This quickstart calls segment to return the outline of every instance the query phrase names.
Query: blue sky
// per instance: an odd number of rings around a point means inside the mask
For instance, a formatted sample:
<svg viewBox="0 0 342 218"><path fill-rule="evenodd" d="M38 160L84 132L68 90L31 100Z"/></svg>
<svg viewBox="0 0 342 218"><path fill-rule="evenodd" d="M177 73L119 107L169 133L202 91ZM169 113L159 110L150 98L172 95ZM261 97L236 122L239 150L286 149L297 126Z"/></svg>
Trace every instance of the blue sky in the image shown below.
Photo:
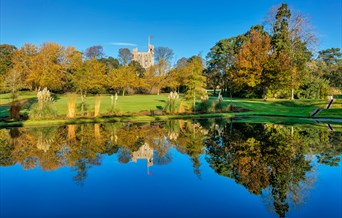
<svg viewBox="0 0 342 218"><path fill-rule="evenodd" d="M218 40L244 33L253 25L260 24L270 8L285 1L271 0L231 1L227 0L194 1L178 0L169 1L155 0L146 1L136 0L114 0L21 0L1 0L1 43L12 44L20 48L25 42L39 45L47 41L56 42L65 46L74 45L78 50L83 51L88 47L95 45L103 45L106 55L116 57L119 48L126 47L132 49L136 44L140 51L147 49L147 39L150 34L154 37L150 42L156 46L166 46L172 48L175 53L175 59L192 56L201 53L204 57L209 50ZM334 47L341 48L342 30L342 0L291 0L286 2L291 7L309 16L319 39L319 49ZM133 44L128 46L120 43Z"/></svg>

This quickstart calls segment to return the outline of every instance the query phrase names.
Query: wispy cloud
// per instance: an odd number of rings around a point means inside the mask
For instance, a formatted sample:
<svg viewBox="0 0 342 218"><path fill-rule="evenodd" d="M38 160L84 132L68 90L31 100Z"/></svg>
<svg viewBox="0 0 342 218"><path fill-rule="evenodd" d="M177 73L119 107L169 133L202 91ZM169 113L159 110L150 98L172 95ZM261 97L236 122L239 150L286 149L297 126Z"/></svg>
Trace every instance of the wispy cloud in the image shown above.
<svg viewBox="0 0 342 218"><path fill-rule="evenodd" d="M116 46L137 46L137 44L124 42L112 42L108 43L108 44Z"/></svg>

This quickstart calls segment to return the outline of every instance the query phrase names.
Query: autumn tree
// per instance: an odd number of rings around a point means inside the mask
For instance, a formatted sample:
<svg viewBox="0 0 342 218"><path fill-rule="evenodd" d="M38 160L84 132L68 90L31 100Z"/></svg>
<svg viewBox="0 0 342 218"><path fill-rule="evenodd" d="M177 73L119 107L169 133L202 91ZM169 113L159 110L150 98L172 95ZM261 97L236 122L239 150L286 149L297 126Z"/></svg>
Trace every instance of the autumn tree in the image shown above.
<svg viewBox="0 0 342 218"><path fill-rule="evenodd" d="M61 46L55 43L44 43L40 48L33 65L34 67L33 72L28 76L27 81L30 83L34 83L38 87L46 87L50 90L57 91L62 90L63 86L65 85L66 69L62 67L61 62L64 56L64 47Z"/></svg>
<svg viewBox="0 0 342 218"><path fill-rule="evenodd" d="M31 78L36 76L38 74L37 73L34 68L35 68L36 64L36 58L39 52L38 47L32 44L28 44L26 43L19 49L14 51L12 56L13 68L14 72L15 72L19 75L18 80L18 84L20 84L20 88L28 88L32 90L33 89L37 86L36 82L31 79Z"/></svg>
<svg viewBox="0 0 342 218"><path fill-rule="evenodd" d="M75 89L80 92L81 98L81 112L83 116L83 114L86 106L85 101L86 94L90 92L94 93L98 93L102 91L104 88L106 76L105 78L106 67L104 63L99 62L95 57L93 58L85 61L82 65L80 69L81 70L76 71L72 78L72 82Z"/></svg>
<svg viewBox="0 0 342 218"><path fill-rule="evenodd" d="M83 63L82 57L82 53L75 48L71 46L64 48L63 55L63 57L61 57L61 61L60 63L63 69L65 70L66 74L65 78L62 80L66 83L65 84L63 88L64 91L72 91L73 87L73 86L72 82L74 74L81 70Z"/></svg>
<svg viewBox="0 0 342 218"><path fill-rule="evenodd" d="M13 68L13 64L12 60L13 52L18 49L15 46L7 44L0 44L0 90L3 90L4 88L4 84L5 78L9 71Z"/></svg>
<svg viewBox="0 0 342 218"><path fill-rule="evenodd" d="M105 74L106 68L105 64L104 64L100 62L95 58L90 59L92 60L86 60L82 65L81 69L74 74L73 79L73 83L75 88L83 94L90 92L94 93L102 91L105 80Z"/></svg>
<svg viewBox="0 0 342 218"><path fill-rule="evenodd" d="M115 90L121 90L123 97L129 88L134 88L138 86L138 78L139 78L133 66L125 66L117 69L114 69L110 71L107 78L107 82L108 86Z"/></svg>
<svg viewBox="0 0 342 218"><path fill-rule="evenodd" d="M266 98L267 90L271 84L270 78L269 74L270 72L268 68L271 57L271 45L270 43L271 39L269 35L263 32L252 30L249 35L249 39L243 44L241 49L236 57L236 61L235 65L237 69L236 73L234 78L236 82L240 87L240 88L246 86L250 87L254 87L261 86L264 98Z"/></svg>

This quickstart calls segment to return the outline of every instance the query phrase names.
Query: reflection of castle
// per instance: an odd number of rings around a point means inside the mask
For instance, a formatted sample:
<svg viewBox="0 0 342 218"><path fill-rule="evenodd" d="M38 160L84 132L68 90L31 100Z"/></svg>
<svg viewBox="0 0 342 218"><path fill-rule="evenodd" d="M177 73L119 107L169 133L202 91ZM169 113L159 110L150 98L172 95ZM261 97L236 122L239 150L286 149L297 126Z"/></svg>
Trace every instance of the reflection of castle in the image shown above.
<svg viewBox="0 0 342 218"><path fill-rule="evenodd" d="M140 63L142 67L146 68L145 69L150 67L154 65L154 46L150 44L148 44L148 51L146 52L138 52L138 48L134 48L132 54L132 61L136 61Z"/></svg>
<svg viewBox="0 0 342 218"><path fill-rule="evenodd" d="M148 167L153 166L153 149L146 143L144 143L139 149L139 150L132 153L132 161L136 163L138 159L146 159L147 161L147 165Z"/></svg>

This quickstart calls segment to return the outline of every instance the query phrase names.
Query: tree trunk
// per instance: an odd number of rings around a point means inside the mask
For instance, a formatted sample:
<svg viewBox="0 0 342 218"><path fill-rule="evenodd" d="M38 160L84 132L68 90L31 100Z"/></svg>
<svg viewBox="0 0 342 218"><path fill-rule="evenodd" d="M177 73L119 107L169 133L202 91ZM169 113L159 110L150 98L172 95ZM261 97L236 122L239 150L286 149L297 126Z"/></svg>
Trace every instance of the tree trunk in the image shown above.
<svg viewBox="0 0 342 218"><path fill-rule="evenodd" d="M83 92L81 89L81 114L83 117L84 113L84 99Z"/></svg>
<svg viewBox="0 0 342 218"><path fill-rule="evenodd" d="M291 92L291 100L294 100L294 89L292 87Z"/></svg>
<svg viewBox="0 0 342 218"><path fill-rule="evenodd" d="M193 98L193 110L195 113L195 91L194 89Z"/></svg>
<svg viewBox="0 0 342 218"><path fill-rule="evenodd" d="M123 89L123 93L122 96L126 95L125 94L125 89Z"/></svg>
<svg viewBox="0 0 342 218"><path fill-rule="evenodd" d="M267 99L267 88L265 87L263 87L263 100L266 101Z"/></svg>

